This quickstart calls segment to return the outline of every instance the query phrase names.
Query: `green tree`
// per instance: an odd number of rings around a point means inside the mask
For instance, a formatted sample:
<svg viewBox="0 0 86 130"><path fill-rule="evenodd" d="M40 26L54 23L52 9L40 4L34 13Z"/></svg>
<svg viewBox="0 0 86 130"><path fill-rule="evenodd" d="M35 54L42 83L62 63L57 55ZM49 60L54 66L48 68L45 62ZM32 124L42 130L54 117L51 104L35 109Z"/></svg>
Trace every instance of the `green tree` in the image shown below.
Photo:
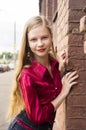
<svg viewBox="0 0 86 130"><path fill-rule="evenodd" d="M4 55L6 59L13 59L13 53L9 52L2 52L2 54L0 54L0 59L4 58L3 57Z"/></svg>

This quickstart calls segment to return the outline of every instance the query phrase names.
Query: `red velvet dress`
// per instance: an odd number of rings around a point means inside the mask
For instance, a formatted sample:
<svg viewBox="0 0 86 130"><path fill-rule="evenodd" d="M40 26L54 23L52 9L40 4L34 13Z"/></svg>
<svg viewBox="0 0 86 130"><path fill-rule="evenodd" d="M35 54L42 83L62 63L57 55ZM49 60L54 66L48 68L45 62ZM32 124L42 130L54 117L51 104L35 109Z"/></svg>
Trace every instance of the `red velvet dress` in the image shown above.
<svg viewBox="0 0 86 130"><path fill-rule="evenodd" d="M51 102L54 98L58 96L58 95L61 91L62 87L61 79L59 70L58 69L59 64L58 63L55 59L51 58L50 59L51 69L53 77L52 75L52 78L47 68L36 61L34 60L32 60L32 65L29 67L23 68L23 69L20 75L19 81L19 85L23 99L25 105L25 109L27 113L27 114L30 119L34 124L39 125L45 123L52 123L54 121L53 116L55 114L54 107ZM24 127L25 124L21 122L20 122ZM31 130L29 127L28 130Z"/></svg>

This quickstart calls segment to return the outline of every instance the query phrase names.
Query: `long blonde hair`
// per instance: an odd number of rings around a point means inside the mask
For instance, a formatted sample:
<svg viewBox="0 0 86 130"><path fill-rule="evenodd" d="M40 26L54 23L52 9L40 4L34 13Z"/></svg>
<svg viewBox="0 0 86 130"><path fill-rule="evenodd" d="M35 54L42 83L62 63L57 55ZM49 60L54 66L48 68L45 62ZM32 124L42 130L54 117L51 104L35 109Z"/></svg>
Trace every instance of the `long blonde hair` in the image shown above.
<svg viewBox="0 0 86 130"><path fill-rule="evenodd" d="M21 94L19 88L18 79L22 69L24 66L25 65L30 65L31 63L31 58L33 57L33 53L31 51L29 46L27 34L29 33L31 29L35 28L41 25L44 25L49 31L52 36L52 33L50 25L48 20L46 20L46 18L42 16L36 16L34 17L33 17L27 21L27 23L25 25L22 37L21 43L21 47L18 58L18 66L17 66L15 75L13 85L11 96L11 99L9 109L8 118L10 119L20 113L22 109L23 110L25 108L24 105ZM55 55L53 47L53 43L52 46L52 50L54 57ZM30 54L29 59L28 57L28 53Z"/></svg>

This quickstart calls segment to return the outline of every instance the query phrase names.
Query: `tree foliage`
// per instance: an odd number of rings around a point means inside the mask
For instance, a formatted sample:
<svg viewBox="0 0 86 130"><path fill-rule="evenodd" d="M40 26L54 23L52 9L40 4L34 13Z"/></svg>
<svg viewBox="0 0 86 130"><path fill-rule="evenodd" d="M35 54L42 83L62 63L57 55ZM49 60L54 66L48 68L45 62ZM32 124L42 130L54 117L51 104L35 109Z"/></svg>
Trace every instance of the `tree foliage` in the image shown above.
<svg viewBox="0 0 86 130"><path fill-rule="evenodd" d="M13 56L14 54L10 52L2 52L2 54L0 54L0 58L1 60L4 56L6 59L13 59Z"/></svg>

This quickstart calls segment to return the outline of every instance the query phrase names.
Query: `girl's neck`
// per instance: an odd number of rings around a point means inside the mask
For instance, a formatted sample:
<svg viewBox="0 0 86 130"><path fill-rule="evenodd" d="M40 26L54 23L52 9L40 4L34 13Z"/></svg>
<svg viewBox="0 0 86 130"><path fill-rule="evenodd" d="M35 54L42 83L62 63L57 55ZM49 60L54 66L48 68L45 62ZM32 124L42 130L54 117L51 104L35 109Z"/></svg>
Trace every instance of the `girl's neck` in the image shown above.
<svg viewBox="0 0 86 130"><path fill-rule="evenodd" d="M35 58L39 63L48 68L50 64L49 61L49 56L45 56L47 57L35 57Z"/></svg>
<svg viewBox="0 0 86 130"><path fill-rule="evenodd" d="M53 77L52 70L51 72L51 67L49 59L49 55L47 56L43 58L44 57L38 58L40 57L35 57L36 60L41 64L47 68L51 76L52 77Z"/></svg>

